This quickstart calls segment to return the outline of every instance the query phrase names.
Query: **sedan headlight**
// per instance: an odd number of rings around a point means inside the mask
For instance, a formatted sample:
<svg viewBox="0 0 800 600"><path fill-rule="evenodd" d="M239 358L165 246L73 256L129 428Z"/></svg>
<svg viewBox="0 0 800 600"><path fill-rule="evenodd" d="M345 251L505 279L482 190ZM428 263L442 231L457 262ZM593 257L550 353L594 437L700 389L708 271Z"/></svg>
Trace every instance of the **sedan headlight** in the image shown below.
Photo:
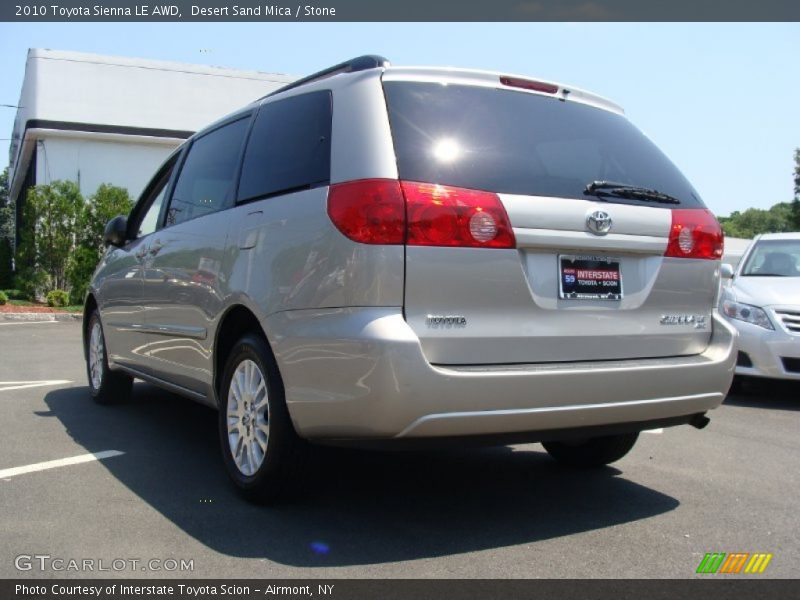
<svg viewBox="0 0 800 600"><path fill-rule="evenodd" d="M774 330L774 327L765 311L758 307L725 299L722 304L723 313L730 318L746 322L770 330Z"/></svg>

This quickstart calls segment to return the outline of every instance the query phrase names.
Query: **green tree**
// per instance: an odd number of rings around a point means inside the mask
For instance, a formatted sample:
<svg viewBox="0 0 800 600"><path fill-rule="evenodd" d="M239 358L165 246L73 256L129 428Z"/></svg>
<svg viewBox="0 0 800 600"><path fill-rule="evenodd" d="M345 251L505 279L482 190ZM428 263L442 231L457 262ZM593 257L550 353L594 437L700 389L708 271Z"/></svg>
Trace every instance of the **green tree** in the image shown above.
<svg viewBox="0 0 800 600"><path fill-rule="evenodd" d="M726 236L738 238L751 238L762 233L784 232L793 230L792 217L792 204L784 202L777 204L766 210L754 208L747 209L743 212L735 211L728 217L723 217L719 219Z"/></svg>
<svg viewBox="0 0 800 600"><path fill-rule="evenodd" d="M9 197L8 169L6 168L0 174L0 288L10 288L13 282L12 259L13 255L14 231L14 206Z"/></svg>
<svg viewBox="0 0 800 600"><path fill-rule="evenodd" d="M13 275L12 262L13 254L11 241L4 237L0 239L0 289L6 289L12 287L13 283Z"/></svg>
<svg viewBox="0 0 800 600"><path fill-rule="evenodd" d="M71 254L67 270L67 278L70 290L70 303L75 304L83 303L92 275L103 253L103 235L106 224L112 218L121 214L127 215L131 210L133 203L126 189L103 183L83 206L80 214L78 242L75 251Z"/></svg>
<svg viewBox="0 0 800 600"><path fill-rule="evenodd" d="M0 175L0 238L6 238L13 240L15 232L14 229L14 206L11 201L9 193L8 168L5 168Z"/></svg>
<svg viewBox="0 0 800 600"><path fill-rule="evenodd" d="M25 265L24 278L28 278L37 288L46 282L51 289L65 289L67 285L66 273L69 260L75 248L79 221L84 204L84 200L76 183L69 181L56 181L48 185L38 185L31 188L27 196L24 212L25 228L19 254L21 258L18 263ZM36 289L37 294L44 290Z"/></svg>
<svg viewBox="0 0 800 600"><path fill-rule="evenodd" d="M92 248L84 246L78 246L71 256L67 268L67 279L69 283L70 293L70 304L74 305L83 304L92 276L99 261L98 253Z"/></svg>
<svg viewBox="0 0 800 600"><path fill-rule="evenodd" d="M791 215L792 227L794 231L800 231L800 148L795 148L794 159L795 164L794 169L794 199L791 206Z"/></svg>
<svg viewBox="0 0 800 600"><path fill-rule="evenodd" d="M82 210L80 220L80 228L79 245L97 249L98 261L103 249L103 234L108 221L118 215L128 215L133 207L133 201L126 189L108 184L102 184L93 195L89 197Z"/></svg>

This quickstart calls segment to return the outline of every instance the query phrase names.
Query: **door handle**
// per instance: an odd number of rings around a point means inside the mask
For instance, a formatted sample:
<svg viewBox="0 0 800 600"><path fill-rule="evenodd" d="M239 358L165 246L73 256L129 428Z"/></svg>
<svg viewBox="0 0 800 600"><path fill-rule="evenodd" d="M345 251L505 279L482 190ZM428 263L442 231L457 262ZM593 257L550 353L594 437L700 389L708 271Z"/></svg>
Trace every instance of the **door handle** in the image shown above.
<svg viewBox="0 0 800 600"><path fill-rule="evenodd" d="M150 247L148 252L152 256L153 256L157 255L164 246L165 245L160 242L160 240L156 240Z"/></svg>
<svg viewBox="0 0 800 600"><path fill-rule="evenodd" d="M239 238L239 249L251 249L256 246L263 216L263 210L257 210L248 213L244 221L247 225L242 224L242 229Z"/></svg>
<svg viewBox="0 0 800 600"><path fill-rule="evenodd" d="M147 254L148 250L145 246L135 253L135 257L140 260L143 260Z"/></svg>

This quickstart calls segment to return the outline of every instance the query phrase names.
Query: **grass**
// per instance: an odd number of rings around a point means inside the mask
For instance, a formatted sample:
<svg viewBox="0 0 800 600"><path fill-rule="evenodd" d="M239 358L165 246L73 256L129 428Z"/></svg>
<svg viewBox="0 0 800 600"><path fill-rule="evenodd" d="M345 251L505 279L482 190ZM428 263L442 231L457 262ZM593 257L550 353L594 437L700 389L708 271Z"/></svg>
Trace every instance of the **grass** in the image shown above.
<svg viewBox="0 0 800 600"><path fill-rule="evenodd" d="M24 300L10 299L6 304L23 307L46 306L46 304L33 302L32 301ZM84 309L82 305L71 305L64 307L57 307L61 310L68 312L80 312Z"/></svg>
<svg viewBox="0 0 800 600"><path fill-rule="evenodd" d="M7 303L7 304L11 305L20 306L41 306L33 302L25 300L9 299Z"/></svg>

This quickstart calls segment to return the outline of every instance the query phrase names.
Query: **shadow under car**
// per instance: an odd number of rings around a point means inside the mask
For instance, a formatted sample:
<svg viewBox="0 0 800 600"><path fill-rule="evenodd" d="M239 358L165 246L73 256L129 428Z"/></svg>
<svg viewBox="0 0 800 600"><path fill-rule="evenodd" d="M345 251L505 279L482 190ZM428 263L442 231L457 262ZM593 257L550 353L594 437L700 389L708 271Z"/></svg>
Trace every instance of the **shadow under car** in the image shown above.
<svg viewBox="0 0 800 600"><path fill-rule="evenodd" d="M237 557L262 558L293 566L336 566L383 563L484 550L555 538L652 517L673 510L680 504L675 498L625 479L615 467L584 471L561 468L536 446L402 452L317 448L311 453L304 490L290 501L267 507L253 505L242 499L228 480L219 455L216 411L137 381L130 402L113 406L94 405L85 386L50 391L44 398L52 416L58 418L75 441L91 452L115 448L127 454L101 464L119 481L189 535L218 552Z"/></svg>

